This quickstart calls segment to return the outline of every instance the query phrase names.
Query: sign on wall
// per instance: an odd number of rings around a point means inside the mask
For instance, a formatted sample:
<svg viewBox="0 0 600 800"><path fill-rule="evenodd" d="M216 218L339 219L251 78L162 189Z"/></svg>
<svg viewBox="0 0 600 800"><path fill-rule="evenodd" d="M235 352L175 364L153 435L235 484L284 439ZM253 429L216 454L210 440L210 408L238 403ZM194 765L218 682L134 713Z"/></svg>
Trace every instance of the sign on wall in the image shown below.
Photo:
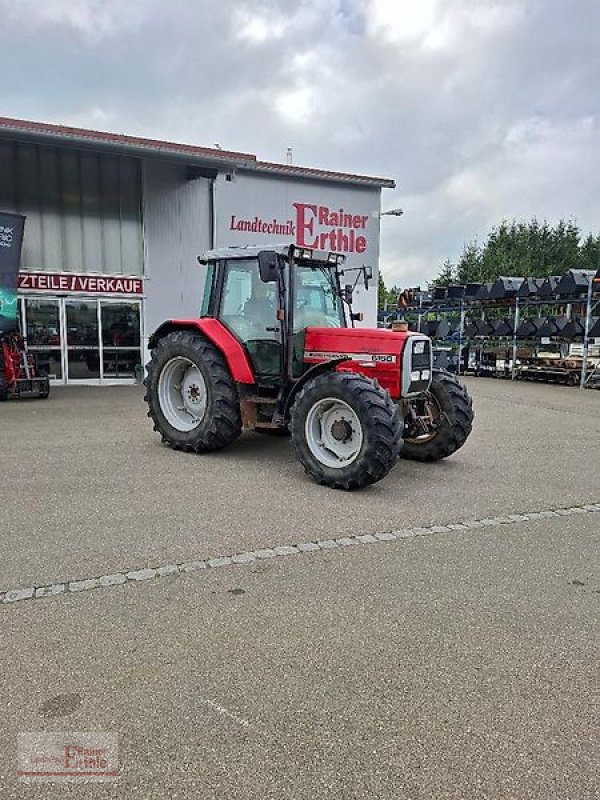
<svg viewBox="0 0 600 800"><path fill-rule="evenodd" d="M24 216L0 211L0 334L18 329L17 314L17 277L20 264L25 218Z"/></svg>
<svg viewBox="0 0 600 800"><path fill-rule="evenodd" d="M221 177L217 180L215 202L216 226L216 247L295 243L299 246L344 253L347 267L372 266L375 278L372 288L367 292L359 284L355 298L355 310L364 312L366 324L376 325L377 277L379 254L379 229L380 191L378 187L347 185L292 179L265 177L237 173L230 182ZM349 273L347 282L354 282L354 275Z"/></svg>
<svg viewBox="0 0 600 800"><path fill-rule="evenodd" d="M143 282L141 278L116 276L100 276L85 274L71 274L40 272L20 272L18 278L18 287L20 291L40 291L58 293L96 294L109 295L139 295L143 294Z"/></svg>
<svg viewBox="0 0 600 800"><path fill-rule="evenodd" d="M300 246L335 252L363 254L367 251L370 214L355 214L342 208L333 210L329 206L312 203L293 202L293 217L285 221L275 219L267 220L257 216L253 218L240 218L232 213L229 223L229 231L253 233L270 236L284 237Z"/></svg>

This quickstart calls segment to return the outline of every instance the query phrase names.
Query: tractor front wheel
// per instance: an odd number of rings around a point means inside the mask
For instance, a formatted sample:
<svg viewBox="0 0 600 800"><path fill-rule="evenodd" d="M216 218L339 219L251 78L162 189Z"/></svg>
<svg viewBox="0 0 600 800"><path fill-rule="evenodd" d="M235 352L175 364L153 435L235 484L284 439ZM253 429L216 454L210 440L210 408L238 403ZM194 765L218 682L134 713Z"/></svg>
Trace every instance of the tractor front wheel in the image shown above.
<svg viewBox="0 0 600 800"><path fill-rule="evenodd" d="M300 391L294 403L291 414L291 426L292 443L306 473L318 483L339 489L352 490L372 484L382 479L396 463L402 443L400 415L388 393L383 391L376 382L359 374L331 372L319 375L307 383Z"/></svg>
<svg viewBox="0 0 600 800"><path fill-rule="evenodd" d="M222 354L202 336L188 331L182 330L171 333L162 338L154 349L147 370L145 399L149 407L148 415L154 421L154 429L160 433L163 442L174 449L200 453L221 449L235 440L241 433L241 423L238 393Z"/></svg>
<svg viewBox="0 0 600 800"><path fill-rule="evenodd" d="M404 443L401 453L401 458L424 462L440 460L451 455L463 446L471 432L474 415L471 398L466 389L452 374L442 369L434 370L430 390L417 398L411 405L405 420Z"/></svg>

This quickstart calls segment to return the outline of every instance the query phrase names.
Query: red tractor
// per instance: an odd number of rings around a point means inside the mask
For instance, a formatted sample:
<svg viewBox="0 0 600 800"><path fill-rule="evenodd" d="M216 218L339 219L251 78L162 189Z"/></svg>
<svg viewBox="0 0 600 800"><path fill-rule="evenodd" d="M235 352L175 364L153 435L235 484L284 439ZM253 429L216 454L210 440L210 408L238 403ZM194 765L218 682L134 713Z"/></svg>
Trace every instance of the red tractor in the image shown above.
<svg viewBox="0 0 600 800"><path fill-rule="evenodd" d="M37 371L31 354L27 351L23 338L17 331L4 334L0 334L0 401L4 401L14 397L36 397L42 399L48 398L50 391L49 378L45 375L40 375Z"/></svg>
<svg viewBox="0 0 600 800"><path fill-rule="evenodd" d="M422 461L439 460L457 451L470 435L473 419L472 402L464 387L449 372L433 369L431 339L413 332L353 327L361 315L352 312L352 293L361 275L367 288L372 271L362 266L352 284L341 286L340 278L353 270L344 269L344 256L289 245L274 247L250 247L213 250L198 259L208 267L201 318L165 321L150 338L151 355L145 383L149 414L164 443L178 450L200 453L220 449L233 442L245 428L265 432L290 432L294 449L306 472L319 483L347 490L363 487L382 479L401 457Z"/></svg>

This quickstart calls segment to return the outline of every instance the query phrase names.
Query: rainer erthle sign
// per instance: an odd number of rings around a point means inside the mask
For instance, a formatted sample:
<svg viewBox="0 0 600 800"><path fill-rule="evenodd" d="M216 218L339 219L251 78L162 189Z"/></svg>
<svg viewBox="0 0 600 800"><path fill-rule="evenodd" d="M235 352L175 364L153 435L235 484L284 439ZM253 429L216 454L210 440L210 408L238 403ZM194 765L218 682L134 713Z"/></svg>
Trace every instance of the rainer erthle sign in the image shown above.
<svg viewBox="0 0 600 800"><path fill-rule="evenodd" d="M333 209L328 206L297 202L293 204L295 218L286 220L266 219L256 216L249 218L239 218L235 215L231 215L229 229L276 236L293 237L298 246L343 253L364 253L368 247L367 231L370 215L352 213L343 208Z"/></svg>

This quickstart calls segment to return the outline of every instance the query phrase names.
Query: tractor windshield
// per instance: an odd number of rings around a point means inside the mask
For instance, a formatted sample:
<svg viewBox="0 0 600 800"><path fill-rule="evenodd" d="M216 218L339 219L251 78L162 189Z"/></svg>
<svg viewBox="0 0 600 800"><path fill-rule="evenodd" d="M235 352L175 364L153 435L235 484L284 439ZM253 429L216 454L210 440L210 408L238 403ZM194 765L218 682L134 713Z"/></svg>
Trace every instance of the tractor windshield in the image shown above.
<svg viewBox="0 0 600 800"><path fill-rule="evenodd" d="M345 327L344 311L341 297L339 295L337 276L334 268L326 267L312 267L295 264L293 269L294 279L294 330L298 331L307 327L330 327L334 328Z"/></svg>

